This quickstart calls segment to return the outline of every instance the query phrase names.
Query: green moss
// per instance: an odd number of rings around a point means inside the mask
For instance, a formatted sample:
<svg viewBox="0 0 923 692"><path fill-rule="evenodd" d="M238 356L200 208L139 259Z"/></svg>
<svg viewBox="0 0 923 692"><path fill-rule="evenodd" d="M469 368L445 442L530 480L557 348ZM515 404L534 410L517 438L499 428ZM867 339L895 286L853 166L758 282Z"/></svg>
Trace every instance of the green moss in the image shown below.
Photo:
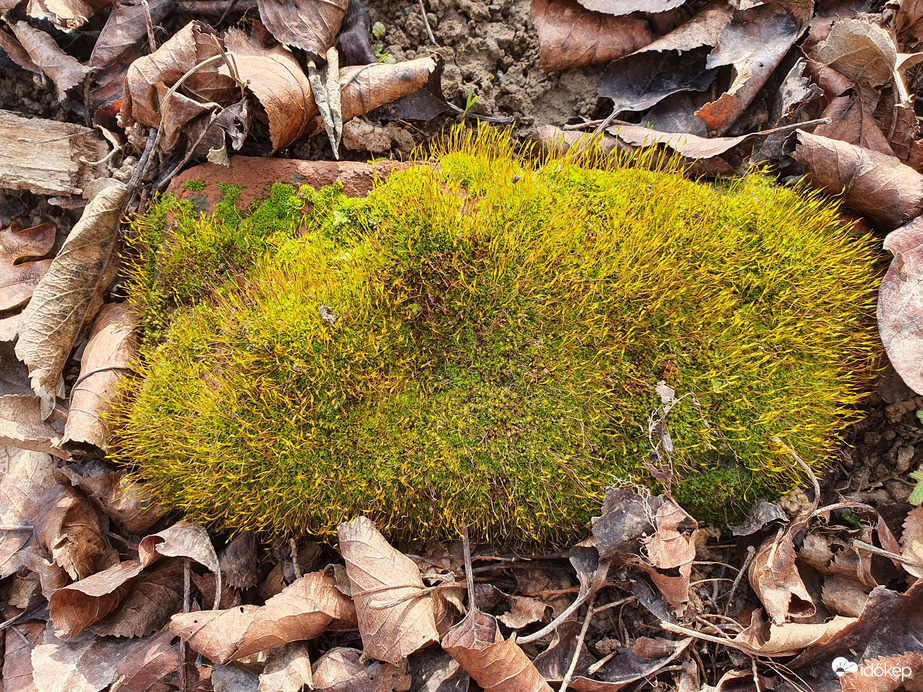
<svg viewBox="0 0 923 692"><path fill-rule="evenodd" d="M666 380L680 399L668 416L677 500L704 520L734 520L756 497L786 491L805 479L775 435L816 469L822 469L867 380L876 351L873 312L875 275L872 242L838 223L837 210L814 195L776 187L756 174L719 188L687 181L677 172L614 164L591 169L588 158L527 163L515 157L501 138L483 133L454 141L435 166L422 165L390 177L363 200L347 200L336 188L314 192L277 186L267 204L234 224L223 218L197 219L179 210L175 230L143 233L150 247L135 275L134 294L148 315L161 314L161 341L148 340L141 368L117 420L117 458L129 464L158 500L199 520L234 528L329 534L342 521L364 512L396 537L452 537L463 522L481 539L560 542L583 532L607 485L629 480L651 483L645 468L653 442L648 427L658 408L657 381ZM160 206L141 222L162 228Z"/></svg>
<svg viewBox="0 0 923 692"><path fill-rule="evenodd" d="M188 191L195 192L200 192L204 190L206 186L204 181L199 180L195 179L191 179L185 182L182 188Z"/></svg>

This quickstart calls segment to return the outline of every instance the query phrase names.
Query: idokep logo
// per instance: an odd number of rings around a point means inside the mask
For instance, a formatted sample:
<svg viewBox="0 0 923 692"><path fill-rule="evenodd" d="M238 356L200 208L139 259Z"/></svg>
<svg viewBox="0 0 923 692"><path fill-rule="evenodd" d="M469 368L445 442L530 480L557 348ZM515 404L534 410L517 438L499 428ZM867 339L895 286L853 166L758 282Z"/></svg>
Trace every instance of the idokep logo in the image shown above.
<svg viewBox="0 0 923 692"><path fill-rule="evenodd" d="M842 677L848 673L857 673L863 677L890 678L904 681L911 677L913 672L911 667L890 665L886 663L867 663L861 666L857 663L849 660L844 657L837 657L831 664L833 670L838 677Z"/></svg>

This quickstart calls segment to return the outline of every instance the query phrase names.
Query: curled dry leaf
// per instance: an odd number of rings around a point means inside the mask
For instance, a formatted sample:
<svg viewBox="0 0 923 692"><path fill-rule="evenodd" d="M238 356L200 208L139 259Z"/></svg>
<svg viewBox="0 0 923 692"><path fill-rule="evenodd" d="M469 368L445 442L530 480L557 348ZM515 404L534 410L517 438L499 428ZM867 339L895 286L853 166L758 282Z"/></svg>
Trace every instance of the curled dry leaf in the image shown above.
<svg viewBox="0 0 923 692"><path fill-rule="evenodd" d="M305 685L309 689L315 689L313 684L311 663L308 650L303 643L292 643L275 649L270 652L263 671L259 676L259 692L300 692Z"/></svg>
<svg viewBox="0 0 923 692"><path fill-rule="evenodd" d="M208 534L204 528L198 525L182 521L158 533L145 537L139 545L139 558L145 566L152 564L158 557L186 557L204 566L214 573L218 570L218 559Z"/></svg>
<svg viewBox="0 0 923 692"><path fill-rule="evenodd" d="M243 31L231 28L225 36L225 47L233 57L240 77L264 108L268 118L273 151L286 147L298 138L318 113L317 105L312 97L310 84L290 50L277 43L272 45L272 38L262 25L255 21L249 39ZM219 72L229 77L227 66L222 65Z"/></svg>
<svg viewBox="0 0 923 692"><path fill-rule="evenodd" d="M551 688L515 641L503 639L496 618L474 609L443 638L442 647L486 692L551 692Z"/></svg>
<svg viewBox="0 0 923 692"><path fill-rule="evenodd" d="M14 222L11 226L0 230L0 311L12 310L25 304L31 297L35 287L51 265L51 260L40 259L49 253L55 241L55 227L48 223L26 229L20 229L19 224Z"/></svg>
<svg viewBox="0 0 923 692"><path fill-rule="evenodd" d="M38 19L44 19L49 21L62 31L70 31L81 26L98 12L104 9L108 4L107 0L28 0L26 7L26 13L31 17Z"/></svg>
<svg viewBox="0 0 923 692"><path fill-rule="evenodd" d="M598 92L600 96L613 99L615 112L644 110L653 106L672 94L685 91L704 91L713 83L716 71L705 69L706 58L711 48L716 45L722 29L731 19L733 12L729 5L714 5L698 13L688 22L647 46L608 65L601 78Z"/></svg>
<svg viewBox="0 0 923 692"><path fill-rule="evenodd" d="M376 692L390 692L394 690L407 690L411 683L405 672L406 662L399 665L374 661L367 661L362 651L350 648L338 647L327 651L316 663L313 670L314 688L317 692Z"/></svg>
<svg viewBox="0 0 923 692"><path fill-rule="evenodd" d="M139 322L137 315L123 304L108 304L101 309L91 331L82 357L80 374L71 391L67 422L62 443L66 448L72 448L77 443L89 444L106 451L111 434L105 415L112 410L112 403L116 397L118 384L128 371L130 362L138 353L137 329Z"/></svg>
<svg viewBox="0 0 923 692"><path fill-rule="evenodd" d="M335 579L316 572L298 579L279 594L268 600L263 607L242 606L220 611L204 611L173 615L170 627L174 633L188 640L190 647L217 663L224 663L291 642L311 639L332 628L347 629L356 627L355 610L350 600L337 590Z"/></svg>
<svg viewBox="0 0 923 692"><path fill-rule="evenodd" d="M255 532L247 531L234 538L223 551L219 560L220 568L225 583L232 588L244 590L256 585L257 579L257 544Z"/></svg>
<svg viewBox="0 0 923 692"><path fill-rule="evenodd" d="M106 275L118 233L118 225L127 190L121 186L112 186L101 190L86 207L80 220L71 231L47 272L39 283L23 313L16 350L16 356L28 366L33 390L42 398L42 417L47 418L54 407L55 397L63 395L63 369L84 323L93 316L90 312L98 304L94 301Z"/></svg>
<svg viewBox="0 0 923 692"><path fill-rule="evenodd" d="M49 601L50 621L54 627L56 635L63 638L70 638L108 615L115 610L131 590L140 576L143 566L139 561L131 560L119 564L75 582L56 591Z"/></svg>
<svg viewBox="0 0 923 692"><path fill-rule="evenodd" d="M879 332L890 361L907 386L918 393L923 392L923 338L919 328L920 320L923 315L923 217L918 217L908 224L892 232L885 238L883 248L892 253L893 258L880 286L877 310Z"/></svg>
<svg viewBox="0 0 923 692"><path fill-rule="evenodd" d="M159 630L168 622L171 615L182 608L183 600L183 565L181 560L170 560L165 564L141 575L117 610L106 617L93 624L91 628L94 633L101 636L130 637L140 637L149 635Z"/></svg>
<svg viewBox="0 0 923 692"><path fill-rule="evenodd" d="M42 400L36 396L8 395L0 397L0 445L53 454L66 459L70 456L60 448L60 437L57 431L42 418Z"/></svg>
<svg viewBox="0 0 923 692"><path fill-rule="evenodd" d="M158 505L154 504L146 490L141 484L127 479L128 472L124 469L112 471L110 467L91 459L80 467L80 474L75 471L76 466L70 465L61 469L61 473L70 479L71 483L79 488L102 508L103 512L128 534L140 536L166 515L166 511Z"/></svg>
<svg viewBox="0 0 923 692"><path fill-rule="evenodd" d="M503 624L511 629L520 629L532 623L547 620L552 608L547 604L534 598L519 596L511 596L512 606L510 610L498 618Z"/></svg>
<svg viewBox="0 0 923 692"><path fill-rule="evenodd" d="M439 639L434 617L432 597L424 587L418 567L408 558L390 546L371 521L363 516L342 525L338 527L339 548L344 559L358 618L358 623L366 655L383 661L398 663L412 653Z"/></svg>
<svg viewBox="0 0 923 692"><path fill-rule="evenodd" d="M267 29L278 42L286 46L293 46L304 50L316 59L320 59L335 42L348 7L348 0L290 0L286 2L275 2L271 0L258 0L259 14Z"/></svg>
<svg viewBox="0 0 923 692"><path fill-rule="evenodd" d="M470 678L457 662L439 647L430 647L412 656L409 660L409 670L412 680L419 681L412 689L416 692L467 692L470 688Z"/></svg>
<svg viewBox="0 0 923 692"><path fill-rule="evenodd" d="M867 20L846 18L835 23L826 39L817 45L811 53L811 58L830 67L854 82L874 87L885 85L891 81L897 61L897 50L887 30Z"/></svg>
<svg viewBox="0 0 923 692"><path fill-rule="evenodd" d="M874 117L879 95L872 87L858 85L847 93L832 99L821 116L830 118L830 123L820 125L814 129L814 134L843 141L888 155L893 155L893 151Z"/></svg>
<svg viewBox="0 0 923 692"><path fill-rule="evenodd" d="M750 624L734 638L733 642L742 650L752 655L775 657L783 657L797 654L809 647L825 643L856 622L855 618L836 616L827 622L813 624L805 623L792 623L774 624L765 621L761 610L757 609L752 614Z"/></svg>
<svg viewBox="0 0 923 692"><path fill-rule="evenodd" d="M59 101L65 101L67 91L81 83L86 77L92 68L84 65L63 51L49 34L33 27L25 21L13 22L10 28L33 62L50 78L57 88L57 96Z"/></svg>
<svg viewBox="0 0 923 692"><path fill-rule="evenodd" d="M64 569L73 580L83 579L94 573L105 552L106 545L103 538L96 513L87 501L67 486L57 485L45 493L39 505L34 531L36 542L51 555L53 562Z"/></svg>
<svg viewBox="0 0 923 692"><path fill-rule="evenodd" d="M188 71L201 62L220 54L217 38L213 30L202 22L194 21L189 23L151 54L135 60L130 66L126 75L120 115L125 126L137 122L154 128L159 127L163 108L162 96L166 94L166 89L158 90L158 86L171 87ZM230 103L240 93L233 80L219 74L217 65L210 65L201 69L187 79L182 88L185 94L202 102Z"/></svg>
<svg viewBox="0 0 923 692"><path fill-rule="evenodd" d="M709 69L730 64L733 68L733 80L727 91L715 101L700 108L696 113L704 122L711 133L717 135L725 133L754 99L799 35L799 28L785 9L774 3L754 7L736 15L733 21L725 26L719 38L717 47L708 57L706 65Z"/></svg>
<svg viewBox="0 0 923 692"><path fill-rule="evenodd" d="M698 526L694 519L671 500L667 499L657 508L654 520L655 530L652 535L643 539L645 549L642 554L641 567L648 575L669 604L681 612L685 607L690 582L692 563L695 558L695 539L698 532Z"/></svg>
<svg viewBox="0 0 923 692"><path fill-rule="evenodd" d="M813 183L832 195L842 194L843 203L865 214L883 227L894 228L918 216L923 208L923 176L894 157L846 143L798 130L794 158L804 164Z"/></svg>
<svg viewBox="0 0 923 692"><path fill-rule="evenodd" d="M756 552L747 575L752 588L775 624L780 624L788 621L790 617L807 617L816 613L816 608L795 565L796 554L791 534L781 529L776 536L767 538Z"/></svg>
<svg viewBox="0 0 923 692"><path fill-rule="evenodd" d="M370 65L346 67L340 71L340 80L342 117L344 121L366 113L427 86L433 73L437 71L437 59L430 57L425 57L393 64L381 63Z"/></svg>
<svg viewBox="0 0 923 692"><path fill-rule="evenodd" d="M539 61L544 72L556 72L589 65L605 63L633 52L650 43L653 38L648 22L638 17L617 17L589 11L573 0L532 0L530 12L539 38Z"/></svg>

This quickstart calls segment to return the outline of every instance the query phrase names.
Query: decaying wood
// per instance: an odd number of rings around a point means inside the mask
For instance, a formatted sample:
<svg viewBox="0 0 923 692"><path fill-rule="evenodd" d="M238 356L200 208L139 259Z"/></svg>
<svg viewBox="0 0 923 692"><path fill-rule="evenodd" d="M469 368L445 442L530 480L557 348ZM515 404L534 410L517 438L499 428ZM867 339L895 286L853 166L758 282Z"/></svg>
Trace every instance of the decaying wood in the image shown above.
<svg viewBox="0 0 923 692"><path fill-rule="evenodd" d="M94 130L74 124L44 119L22 117L10 111L0 110L0 187L13 190L27 190L36 194L64 196L81 195L89 182L97 177L94 168L80 160L93 162L102 160L108 152L108 146Z"/></svg>

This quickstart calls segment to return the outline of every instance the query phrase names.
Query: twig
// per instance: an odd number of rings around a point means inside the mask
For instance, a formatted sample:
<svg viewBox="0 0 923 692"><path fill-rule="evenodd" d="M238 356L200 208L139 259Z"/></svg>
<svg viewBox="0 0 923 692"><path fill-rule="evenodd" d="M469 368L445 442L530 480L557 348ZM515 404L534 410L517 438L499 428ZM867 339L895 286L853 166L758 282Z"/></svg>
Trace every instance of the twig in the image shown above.
<svg viewBox="0 0 923 692"><path fill-rule="evenodd" d="M751 545L747 547L748 554L735 579L732 585L723 615L727 616L731 604L734 596L739 585L750 564L753 560L755 556L755 547Z"/></svg>
<svg viewBox="0 0 923 692"><path fill-rule="evenodd" d="M434 45L438 45L436 41L428 20L426 11L423 0L419 0L419 3L424 23L430 42Z"/></svg>
<svg viewBox="0 0 923 692"><path fill-rule="evenodd" d="M794 459L808 475L810 477L814 490L814 497L812 509L812 513L816 510L819 505L821 489L816 476L811 469L792 448L785 444L778 436L774 436L772 439L794 458Z"/></svg>
<svg viewBox="0 0 923 692"><path fill-rule="evenodd" d="M923 564L915 559L894 553L877 547L860 540L854 540L853 545L856 550L861 550L887 558L915 568L919 570L923 570Z"/></svg>
<svg viewBox="0 0 923 692"><path fill-rule="evenodd" d="M290 541L290 556L296 578L299 579L303 576L298 561L298 548L297 543L293 537Z"/></svg>
<svg viewBox="0 0 923 692"><path fill-rule="evenodd" d="M475 586L468 530L467 525L462 525L462 542L464 557L465 572L469 599L469 613L476 611L475 592Z"/></svg>
<svg viewBox="0 0 923 692"><path fill-rule="evenodd" d="M754 657L751 657L751 661L753 678L754 684L757 692L762 692L757 669L756 660Z"/></svg>
<svg viewBox="0 0 923 692"><path fill-rule="evenodd" d="M515 122L515 118L511 117L489 116L471 112L461 108L450 102L446 102L449 108L458 114L463 114L464 117L494 124L509 124Z"/></svg>
<svg viewBox="0 0 923 692"><path fill-rule="evenodd" d="M587 612L580 632L576 640L576 648L568 669L562 681L559 692L566 692L574 674L586 636L590 622L595 612L594 607L596 596L598 592L594 592L588 602Z"/></svg>

